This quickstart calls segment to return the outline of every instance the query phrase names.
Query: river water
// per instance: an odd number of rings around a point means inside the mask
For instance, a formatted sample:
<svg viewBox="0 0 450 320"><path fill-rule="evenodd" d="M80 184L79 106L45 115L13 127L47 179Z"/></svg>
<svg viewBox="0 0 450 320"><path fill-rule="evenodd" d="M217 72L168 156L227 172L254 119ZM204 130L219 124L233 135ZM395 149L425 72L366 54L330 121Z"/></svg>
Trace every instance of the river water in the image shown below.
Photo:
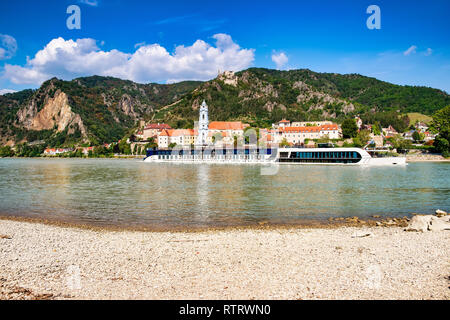
<svg viewBox="0 0 450 320"><path fill-rule="evenodd" d="M412 163L404 167L361 167L294 165L278 165L267 168L260 165L182 164L145 163L139 160L93 159L0 159L0 215L23 216L102 226L145 227L165 228L182 227L211 227L248 225L262 222L285 224L347 216L369 217L373 215L400 217L414 213L432 213L438 208L448 211L450 207L450 163Z"/></svg>

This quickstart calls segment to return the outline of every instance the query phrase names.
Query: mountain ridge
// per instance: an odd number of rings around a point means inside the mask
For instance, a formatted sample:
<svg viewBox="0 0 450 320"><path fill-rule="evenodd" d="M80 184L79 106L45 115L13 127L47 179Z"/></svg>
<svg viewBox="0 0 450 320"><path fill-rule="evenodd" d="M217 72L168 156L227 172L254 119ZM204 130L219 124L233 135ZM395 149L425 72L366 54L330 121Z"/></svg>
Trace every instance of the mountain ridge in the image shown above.
<svg viewBox="0 0 450 320"><path fill-rule="evenodd" d="M374 114L418 112L429 115L450 104L450 96L442 90L425 87L397 85L356 74L319 73L306 69L283 71L260 68L252 68L236 72L224 72L211 81L188 81L171 84L139 84L129 80L98 76L84 77L66 81L53 78L46 81L36 90L25 90L0 96L0 122L1 144L13 144L43 140L48 144L65 145L81 143L100 144L119 140L141 121L169 122L173 127L185 128L192 127L198 116L198 108L203 99L209 103L211 119L216 120L243 120L255 126L269 127L272 122L287 118L294 121L329 120L341 122L346 118L361 115L369 117Z"/></svg>

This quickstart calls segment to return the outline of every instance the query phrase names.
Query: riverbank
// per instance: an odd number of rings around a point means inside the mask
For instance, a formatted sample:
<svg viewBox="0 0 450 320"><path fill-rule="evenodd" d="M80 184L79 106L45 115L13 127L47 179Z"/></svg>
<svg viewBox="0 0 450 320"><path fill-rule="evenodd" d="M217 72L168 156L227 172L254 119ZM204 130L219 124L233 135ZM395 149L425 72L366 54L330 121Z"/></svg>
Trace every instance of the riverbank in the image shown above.
<svg viewBox="0 0 450 320"><path fill-rule="evenodd" d="M449 299L449 235L447 231L418 233L405 231L399 227L345 227L333 228L237 229L195 232L154 232L93 230L15 221L0 220L0 299Z"/></svg>
<svg viewBox="0 0 450 320"><path fill-rule="evenodd" d="M409 162L450 162L450 158L446 158L441 155L433 154L408 154L406 157L406 161Z"/></svg>

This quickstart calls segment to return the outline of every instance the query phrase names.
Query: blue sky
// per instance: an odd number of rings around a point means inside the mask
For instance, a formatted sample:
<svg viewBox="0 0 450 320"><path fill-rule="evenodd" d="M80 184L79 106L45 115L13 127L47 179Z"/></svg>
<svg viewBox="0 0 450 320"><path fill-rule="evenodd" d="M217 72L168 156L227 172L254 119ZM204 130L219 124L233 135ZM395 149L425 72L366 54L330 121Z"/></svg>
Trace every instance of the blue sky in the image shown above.
<svg viewBox="0 0 450 320"><path fill-rule="evenodd" d="M218 70L230 69L237 70L253 67L288 69L307 68L319 72L358 73L398 84L431 86L450 92L450 0L409 1L349 1L282 1L200 1L86 0L73 0L7 1L0 1L0 90L18 90L38 87L44 79L54 76L65 79L95 74L115 76L141 82L172 82L188 79L205 80L214 78ZM78 5L81 10L81 30L69 30L66 25L68 5ZM368 5L378 5L381 10L381 30L369 30L366 25Z"/></svg>

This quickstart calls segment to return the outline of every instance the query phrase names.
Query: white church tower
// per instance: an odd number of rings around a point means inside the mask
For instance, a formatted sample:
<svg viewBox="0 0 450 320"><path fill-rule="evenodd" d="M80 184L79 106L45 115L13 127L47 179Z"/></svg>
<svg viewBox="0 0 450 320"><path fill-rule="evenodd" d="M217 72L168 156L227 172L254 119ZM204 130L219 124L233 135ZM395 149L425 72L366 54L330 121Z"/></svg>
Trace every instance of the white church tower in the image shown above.
<svg viewBox="0 0 450 320"><path fill-rule="evenodd" d="M209 122L208 117L208 106L204 100L201 106L199 114L198 131L197 145L206 145L207 143L208 131Z"/></svg>

